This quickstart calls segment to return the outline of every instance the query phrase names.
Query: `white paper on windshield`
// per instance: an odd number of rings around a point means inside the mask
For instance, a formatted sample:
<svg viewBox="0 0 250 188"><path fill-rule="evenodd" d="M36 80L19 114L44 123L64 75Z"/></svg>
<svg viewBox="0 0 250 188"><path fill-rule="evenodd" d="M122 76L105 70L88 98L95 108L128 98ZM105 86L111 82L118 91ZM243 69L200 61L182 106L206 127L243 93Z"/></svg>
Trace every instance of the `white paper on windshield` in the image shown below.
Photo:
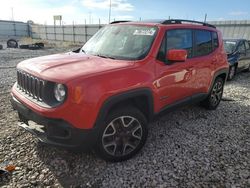
<svg viewBox="0 0 250 188"><path fill-rule="evenodd" d="M136 29L133 34L134 35L138 35L149 36L153 36L154 35L156 30L152 28L150 29Z"/></svg>

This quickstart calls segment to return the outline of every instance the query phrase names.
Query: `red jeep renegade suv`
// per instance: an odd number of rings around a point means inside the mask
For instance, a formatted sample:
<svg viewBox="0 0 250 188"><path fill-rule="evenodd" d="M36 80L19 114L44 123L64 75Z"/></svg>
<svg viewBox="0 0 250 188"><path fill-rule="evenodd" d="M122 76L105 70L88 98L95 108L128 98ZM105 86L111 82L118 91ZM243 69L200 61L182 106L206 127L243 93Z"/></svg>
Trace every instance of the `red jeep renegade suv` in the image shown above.
<svg viewBox="0 0 250 188"><path fill-rule="evenodd" d="M54 145L75 149L81 149L87 146L95 149L98 155L107 161L121 161L132 157L141 149L146 140L148 132L147 125L154 115L177 106L198 102L208 109L216 109L220 102L223 92L223 87L227 77L228 69L227 57L224 51L221 33L213 26L206 23L184 20L160 20L145 22L118 22L112 23L101 29L78 51L35 58L23 61L17 65L17 81L12 89L12 105L18 112L21 122L21 126L36 136L43 142Z"/></svg>

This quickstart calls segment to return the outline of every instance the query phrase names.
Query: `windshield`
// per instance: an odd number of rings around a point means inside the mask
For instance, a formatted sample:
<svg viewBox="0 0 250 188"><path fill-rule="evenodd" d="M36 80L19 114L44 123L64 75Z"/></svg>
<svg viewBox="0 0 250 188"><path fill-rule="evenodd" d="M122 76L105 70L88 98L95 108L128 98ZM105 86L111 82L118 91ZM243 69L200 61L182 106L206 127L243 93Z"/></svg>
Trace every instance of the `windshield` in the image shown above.
<svg viewBox="0 0 250 188"><path fill-rule="evenodd" d="M225 40L224 42L224 46L226 53L228 53L229 54L234 52L236 47L237 42L235 41L229 41Z"/></svg>
<svg viewBox="0 0 250 188"><path fill-rule="evenodd" d="M106 58L118 59L125 60L136 60L143 59L148 53L154 40L156 34L157 28L155 27L140 26L128 25L108 25L97 32L82 48L82 52L87 54L94 55Z"/></svg>

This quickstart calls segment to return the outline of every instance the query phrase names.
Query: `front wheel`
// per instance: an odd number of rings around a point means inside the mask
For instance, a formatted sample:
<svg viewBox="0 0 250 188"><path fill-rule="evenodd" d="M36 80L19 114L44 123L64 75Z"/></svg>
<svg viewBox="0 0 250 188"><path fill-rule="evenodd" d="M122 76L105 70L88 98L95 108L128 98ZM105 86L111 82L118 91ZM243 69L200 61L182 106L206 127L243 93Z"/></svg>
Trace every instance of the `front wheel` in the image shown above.
<svg viewBox="0 0 250 188"><path fill-rule="evenodd" d="M143 146L145 144L148 132L147 123L145 116L135 107L125 107L121 108L118 108L110 113L106 119L104 123L100 128L100 130L96 147L96 151L98 155L102 158L107 161L116 162L123 161L128 159L135 155Z"/></svg>
<svg viewBox="0 0 250 188"><path fill-rule="evenodd" d="M221 100L223 94L224 82L222 78L221 77L217 77L215 81L210 92L208 96L205 100L201 102L202 106L203 106L207 109L211 110L215 110L219 104Z"/></svg>

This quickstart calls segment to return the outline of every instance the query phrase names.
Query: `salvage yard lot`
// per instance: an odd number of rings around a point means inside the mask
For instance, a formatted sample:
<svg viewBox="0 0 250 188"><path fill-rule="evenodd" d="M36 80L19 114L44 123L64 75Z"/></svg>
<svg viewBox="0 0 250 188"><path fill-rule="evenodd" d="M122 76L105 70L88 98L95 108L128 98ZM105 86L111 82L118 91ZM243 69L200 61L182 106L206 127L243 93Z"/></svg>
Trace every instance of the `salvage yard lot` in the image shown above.
<svg viewBox="0 0 250 188"><path fill-rule="evenodd" d="M157 186L168 187L229 187L233 186L240 187L250 187L250 73L242 73L237 75L233 81L227 83L224 90L224 98L216 111L208 111L196 105L185 107L158 117L150 124L149 135L146 145L137 156L128 161L120 163L108 163L98 158L91 152L77 154L53 147L44 146L28 133L19 128L17 124L18 120L17 115L12 109L10 103L10 89L16 79L16 72L15 67L17 63L25 59L65 51L60 49L48 49L33 51L29 50L11 49L0 50L0 162L9 162L18 167L7 180L0 182L0 186L13 187L32 187L36 186L75 187L153 187Z"/></svg>

